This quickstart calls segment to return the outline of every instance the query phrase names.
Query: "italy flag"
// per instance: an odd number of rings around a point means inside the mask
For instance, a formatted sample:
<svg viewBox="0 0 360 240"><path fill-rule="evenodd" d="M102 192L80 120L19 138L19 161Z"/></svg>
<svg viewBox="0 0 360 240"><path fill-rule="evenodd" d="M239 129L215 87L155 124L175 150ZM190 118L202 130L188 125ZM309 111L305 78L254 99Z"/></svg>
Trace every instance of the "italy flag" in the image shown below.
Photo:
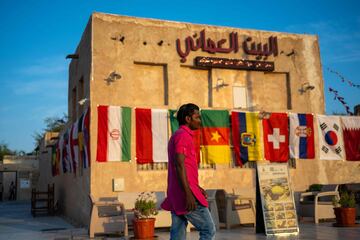
<svg viewBox="0 0 360 240"><path fill-rule="evenodd" d="M224 110L201 110L202 128L202 146L201 148L203 161L208 164L217 163L225 164L230 162L230 156L229 137L230 133L229 124L229 115L228 111Z"/></svg>

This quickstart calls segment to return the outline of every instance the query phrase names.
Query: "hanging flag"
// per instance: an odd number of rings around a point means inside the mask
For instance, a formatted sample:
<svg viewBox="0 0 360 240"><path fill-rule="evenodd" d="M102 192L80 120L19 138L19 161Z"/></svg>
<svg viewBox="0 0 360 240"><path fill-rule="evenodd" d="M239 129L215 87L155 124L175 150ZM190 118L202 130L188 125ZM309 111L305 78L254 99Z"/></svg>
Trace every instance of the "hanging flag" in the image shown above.
<svg viewBox="0 0 360 240"><path fill-rule="evenodd" d="M56 176L59 175L59 165L57 159L57 155L58 143L60 142L56 141L58 142L54 145L52 147L51 163L52 167L52 176Z"/></svg>
<svg viewBox="0 0 360 240"><path fill-rule="evenodd" d="M243 112L234 112L234 110L231 114L232 126L232 135L235 157L235 163L237 166L241 166L247 162L252 161L261 160L262 156L260 142L260 129L258 117L258 113L250 112L247 113Z"/></svg>
<svg viewBox="0 0 360 240"><path fill-rule="evenodd" d="M131 160L131 150L130 146L131 142L131 108L126 107L112 106L98 106L98 130L97 153L97 162L118 161L127 161Z"/></svg>
<svg viewBox="0 0 360 240"><path fill-rule="evenodd" d="M136 156L138 164L155 163L164 162L168 162L167 150L168 134L168 111L165 109L147 109L135 108L136 118Z"/></svg>
<svg viewBox="0 0 360 240"><path fill-rule="evenodd" d="M264 149L265 154L265 158L271 162L287 162L289 157L289 143L288 134L289 136L288 127L288 121L286 113L271 113L270 118L262 120L263 127Z"/></svg>
<svg viewBox="0 0 360 240"><path fill-rule="evenodd" d="M314 139L313 114L303 114L289 113L290 123L290 132L289 145L290 155L292 158L311 159L315 158Z"/></svg>
<svg viewBox="0 0 360 240"><path fill-rule="evenodd" d="M199 164L200 162L200 149L201 137L201 133L200 129L196 130L193 130L194 135L193 137L196 154L197 163ZM178 122L175 113L176 115L177 110L169 110L170 119L171 133L173 134L179 128L179 124Z"/></svg>
<svg viewBox="0 0 360 240"><path fill-rule="evenodd" d="M202 135L202 155L204 162L208 164L217 163L230 163L230 154L229 137L230 133L229 124L229 115L228 111L224 110L201 110L202 127L201 131Z"/></svg>
<svg viewBox="0 0 360 240"><path fill-rule="evenodd" d="M59 170L59 175L61 171L63 173L64 173L63 158L63 135L59 135L58 144L57 142L56 157L58 162Z"/></svg>
<svg viewBox="0 0 360 240"><path fill-rule="evenodd" d="M83 164L84 168L86 168L90 167L91 163L90 152L90 108L88 108L85 113L82 125L83 133L83 138L84 142L83 146L84 150L83 157Z"/></svg>
<svg viewBox="0 0 360 240"><path fill-rule="evenodd" d="M90 155L89 150L89 113L90 113L89 109L86 109L84 113L81 116L79 120L78 129L78 137L79 151L79 155L80 165L84 168L88 168L90 164L90 160L89 155Z"/></svg>
<svg viewBox="0 0 360 240"><path fill-rule="evenodd" d="M170 124L171 128L171 132L172 134L176 132L175 131L179 128L179 123L176 116L177 110L174 110L170 109L169 112Z"/></svg>
<svg viewBox="0 0 360 240"><path fill-rule="evenodd" d="M336 116L317 115L318 124L319 138L320 155L320 159L327 160L342 160L344 155L343 139L341 126L340 125L340 117Z"/></svg>
<svg viewBox="0 0 360 240"><path fill-rule="evenodd" d="M82 169L84 164L83 154L84 152L84 141L83 126L84 112L80 117L78 121L78 141L79 159L79 168Z"/></svg>
<svg viewBox="0 0 360 240"><path fill-rule="evenodd" d="M78 121L77 121L71 126L70 135L70 151L72 162L72 169L75 175L76 175L76 170L78 166L79 162L79 157L78 138Z"/></svg>
<svg viewBox="0 0 360 240"><path fill-rule="evenodd" d="M63 172L66 173L71 173L72 171L72 161L70 151L70 146L69 129L67 129L64 134L63 137L63 143L62 154Z"/></svg>
<svg viewBox="0 0 360 240"><path fill-rule="evenodd" d="M360 161L360 117L352 116L348 116L346 117L341 117L341 118L343 125L342 124L343 134L344 144L346 156L346 160L353 161Z"/></svg>

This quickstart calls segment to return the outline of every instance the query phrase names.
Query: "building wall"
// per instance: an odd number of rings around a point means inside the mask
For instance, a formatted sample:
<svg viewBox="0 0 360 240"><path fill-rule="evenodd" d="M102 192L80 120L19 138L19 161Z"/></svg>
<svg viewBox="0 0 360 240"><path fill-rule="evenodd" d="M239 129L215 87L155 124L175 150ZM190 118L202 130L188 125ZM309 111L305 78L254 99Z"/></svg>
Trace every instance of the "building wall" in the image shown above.
<svg viewBox="0 0 360 240"><path fill-rule="evenodd" d="M39 171L39 161L38 157L34 155L26 156L19 156L5 155L3 160L0 164L0 187L3 186L3 200L8 200L10 195L9 188L12 181L16 186L16 200L31 200L31 188L35 186L33 180L34 176L38 175Z"/></svg>
<svg viewBox="0 0 360 240"><path fill-rule="evenodd" d="M127 17L98 13L94 13L85 31L83 38L78 47L79 59L73 60L70 66L69 101L69 115L73 116L74 100L79 101L79 96L73 97L72 91L82 77L85 81L86 97L90 98L91 119L90 128L91 164L90 173L86 170L81 178L66 176L63 191L67 214L79 219L78 215L85 216L89 208L85 200L89 187L87 182L90 181L90 193L96 197L108 197L117 195L112 188L112 179L125 178L125 191L136 192L153 190L157 191L166 191L167 170L141 171L137 170L135 155L135 115L132 120L132 162L114 162L100 163L96 162L97 133L97 105L115 105L137 107L176 109L183 103L192 102L197 104L202 108L233 109L234 105L232 96L234 87L245 87L247 94L246 110L254 111L324 113L324 101L323 82L318 41L316 36L249 30ZM250 35L256 42L266 42L269 37L277 36L279 56L269 56L267 60L275 62L275 70L271 72L250 71L212 68L208 69L194 67L193 60L196 56L218 57L255 60L255 56L246 55L240 48L238 53L220 53L210 54L199 50L190 52L185 63L181 63L175 44L177 38L184 44L185 37L197 35L204 29L207 37L215 40L228 39L230 32L237 32L241 43ZM295 191L305 190L308 184L359 181L359 164L351 162L329 161L318 161L318 151L315 160L296 160L296 169L291 169L291 179ZM255 169L244 169L232 168L226 165L217 165L215 169L199 169L200 184L205 188L221 188L231 192L233 188L241 188L244 192L253 191L255 184ZM306 83L316 88L301 94L298 90ZM117 73L122 77L109 81L112 73ZM71 206L75 200L82 203L80 211L76 206ZM216 88L220 84L224 82L227 86ZM75 104L78 118L79 106ZM84 192L74 194L78 190Z"/></svg>

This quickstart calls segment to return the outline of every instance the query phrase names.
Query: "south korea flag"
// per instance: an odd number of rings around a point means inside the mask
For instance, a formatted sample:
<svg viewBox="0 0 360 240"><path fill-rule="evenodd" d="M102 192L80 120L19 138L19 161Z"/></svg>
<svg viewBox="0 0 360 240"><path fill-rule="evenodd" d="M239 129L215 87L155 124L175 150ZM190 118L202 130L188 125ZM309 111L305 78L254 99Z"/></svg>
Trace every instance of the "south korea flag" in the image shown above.
<svg viewBox="0 0 360 240"><path fill-rule="evenodd" d="M324 160L344 160L344 147L343 140L342 129L340 125L340 117L334 116L317 115L318 127L319 136L320 158Z"/></svg>

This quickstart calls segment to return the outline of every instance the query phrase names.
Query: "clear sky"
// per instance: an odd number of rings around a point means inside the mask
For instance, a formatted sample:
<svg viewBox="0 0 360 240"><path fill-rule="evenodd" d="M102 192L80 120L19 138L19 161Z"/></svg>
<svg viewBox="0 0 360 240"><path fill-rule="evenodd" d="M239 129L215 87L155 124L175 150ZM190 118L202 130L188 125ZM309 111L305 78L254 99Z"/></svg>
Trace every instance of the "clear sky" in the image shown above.
<svg viewBox="0 0 360 240"><path fill-rule="evenodd" d="M239 0L229 1L209 0L205 1L143 0L29 0L0 0L0 82L1 86L0 103L0 143L6 143L13 150L33 151L34 147L33 135L44 128L45 117L63 116L67 111L67 98L68 68L69 60L64 59L66 55L74 52L92 12L101 12L132 16L241 28L282 32L314 34L318 35L320 40L320 50L325 84L326 110L327 114L346 112L344 106L334 99L334 95L328 91L329 86L336 89L353 111L353 106L360 103L360 89L341 82L341 78L327 70L329 68L338 72L348 80L356 84L360 84L360 0L318 0L244 1Z"/></svg>

